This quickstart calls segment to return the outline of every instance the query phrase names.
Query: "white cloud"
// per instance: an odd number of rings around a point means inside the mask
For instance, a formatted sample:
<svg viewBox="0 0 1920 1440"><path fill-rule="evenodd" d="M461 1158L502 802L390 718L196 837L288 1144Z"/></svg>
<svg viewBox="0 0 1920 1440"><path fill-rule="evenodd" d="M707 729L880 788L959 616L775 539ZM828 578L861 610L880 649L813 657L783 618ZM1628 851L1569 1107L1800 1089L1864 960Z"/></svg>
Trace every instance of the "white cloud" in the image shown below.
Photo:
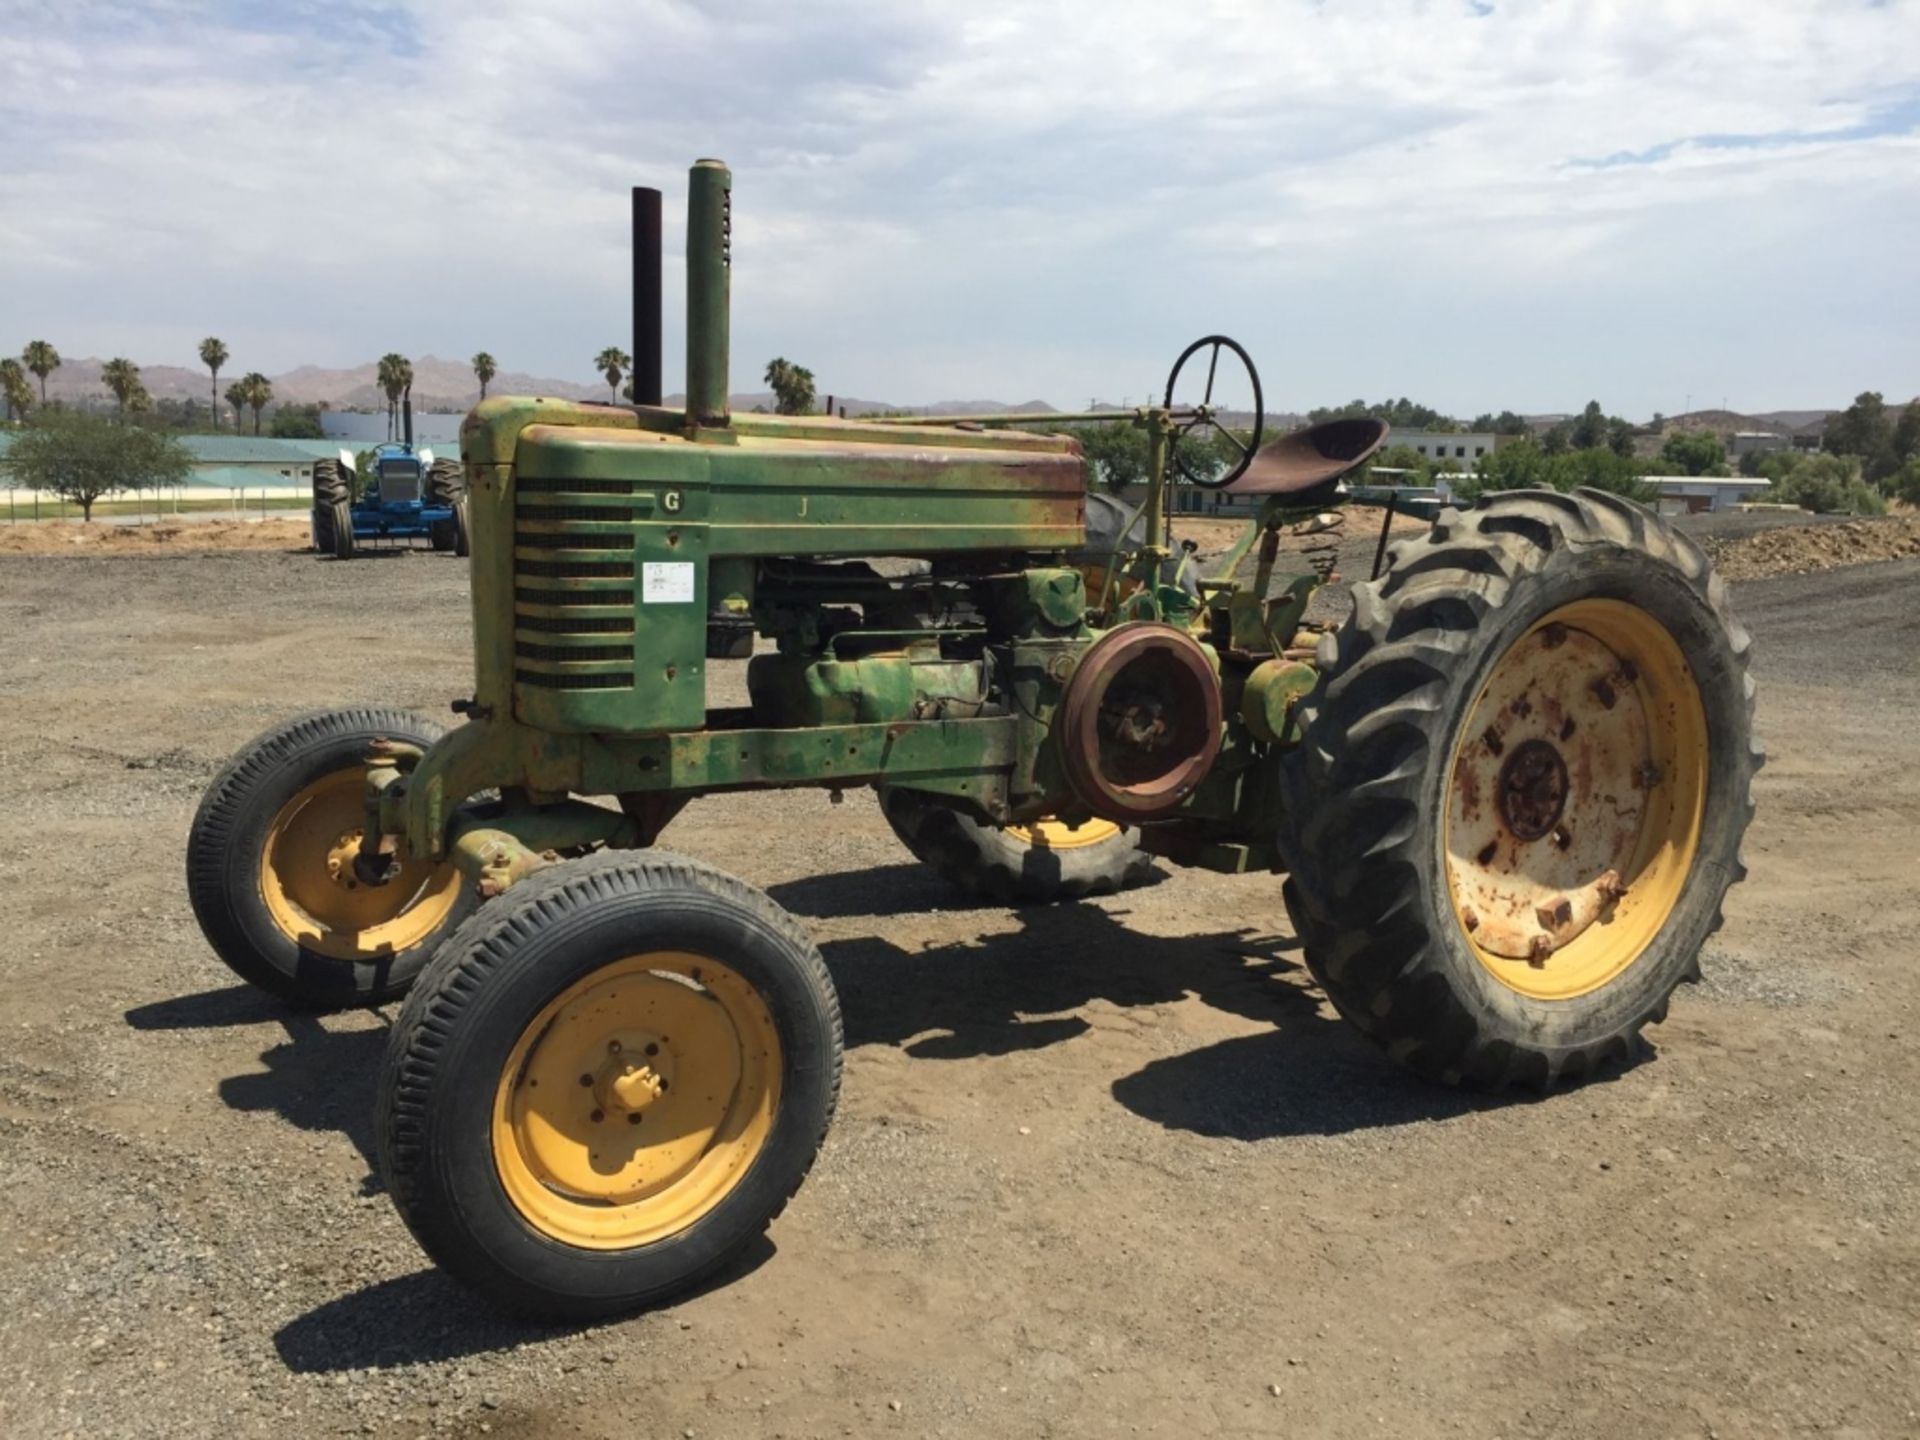
<svg viewBox="0 0 1920 1440"><path fill-rule="evenodd" d="M1910 255L1920 252L1920 13L1913 4L1753 3L1443 3L992 4L559 3L429 0L391 7L0 3L0 315L18 339L44 334L67 350L189 362L198 336L219 331L251 368L486 347L512 368L585 377L587 356L626 333L626 185L660 183L676 215L687 161L720 153L736 167L735 385L776 350L811 364L825 389L880 398L1141 396L1190 335L1222 328L1246 340L1283 406L1393 391L1454 408L1572 408L1594 395L1629 413L1677 409L1685 392L1760 407L1832 402L1870 385L1904 397L1920 389ZM680 370L669 325L668 382Z"/></svg>

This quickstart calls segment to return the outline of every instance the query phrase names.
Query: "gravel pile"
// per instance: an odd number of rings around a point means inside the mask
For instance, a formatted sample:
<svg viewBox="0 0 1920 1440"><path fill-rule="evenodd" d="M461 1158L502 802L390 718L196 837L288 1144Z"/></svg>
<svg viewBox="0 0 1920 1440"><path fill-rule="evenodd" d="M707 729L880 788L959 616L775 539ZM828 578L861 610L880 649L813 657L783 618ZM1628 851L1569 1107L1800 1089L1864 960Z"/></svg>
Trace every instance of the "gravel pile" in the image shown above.
<svg viewBox="0 0 1920 1440"><path fill-rule="evenodd" d="M1706 536L1703 542L1721 575L1730 580L1747 580L1779 575L1804 574L1851 565L1920 555L1920 517L1902 516L1818 524L1782 526L1756 534L1734 537Z"/></svg>

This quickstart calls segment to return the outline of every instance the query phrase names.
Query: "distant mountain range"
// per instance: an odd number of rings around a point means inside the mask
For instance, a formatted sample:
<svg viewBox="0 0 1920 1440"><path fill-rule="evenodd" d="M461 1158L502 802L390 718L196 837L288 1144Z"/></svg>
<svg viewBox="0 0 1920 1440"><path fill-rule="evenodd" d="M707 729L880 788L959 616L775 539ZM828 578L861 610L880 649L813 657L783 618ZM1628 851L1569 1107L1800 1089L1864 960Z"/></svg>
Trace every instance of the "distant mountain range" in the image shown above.
<svg viewBox="0 0 1920 1440"><path fill-rule="evenodd" d="M384 410L386 398L376 381L376 360L345 369L306 365L270 377L276 404L324 404L336 409ZM479 388L467 363L428 355L414 360L413 404L417 412L465 411L479 399ZM836 395L833 403L851 416L879 411L907 411L930 414L1001 412L1044 414L1056 409L1042 401L952 400L917 406ZM603 381L578 382L503 370L490 383L488 393L534 395L573 400L608 400L610 391ZM100 376L104 362L96 357L65 359L48 380L48 396L69 401L104 400L110 395ZM154 399L207 400L212 390L207 372L171 365L142 366L141 379ZM742 392L730 397L736 410L773 409L776 401L771 392ZM244 372L230 364L219 377L222 391ZM667 404L683 403L684 394L666 396Z"/></svg>
<svg viewBox="0 0 1920 1440"><path fill-rule="evenodd" d="M325 404L334 409L381 411L386 398L376 383L377 361L346 368L305 365L271 376L276 404ZM468 363L427 355L414 360L413 404L417 412L464 412L478 400L479 390ZM1045 401L947 400L918 405L835 395L832 403L850 416L886 411L939 415L978 413L1054 414L1059 410ZM1834 413L1829 408L1741 414L1723 411L1702 411L1666 418L1668 427L1769 430L1784 434ZM602 381L577 382L508 370L496 374L489 393L535 395L574 400L608 400L608 388ZM108 401L109 393L101 378L103 360L90 357L65 360L48 379L48 396L69 401ZM153 398L207 400L211 379L204 370L172 365L142 366L142 381ZM740 392L729 397L732 408L741 411L776 408L772 392ZM1305 422L1303 415L1269 412L1268 431L1275 435ZM1227 412L1221 418L1241 428L1251 424L1250 412ZM1537 430L1572 416L1526 416ZM244 372L231 364L221 373L221 391ZM666 396L669 406L684 402L684 394Z"/></svg>

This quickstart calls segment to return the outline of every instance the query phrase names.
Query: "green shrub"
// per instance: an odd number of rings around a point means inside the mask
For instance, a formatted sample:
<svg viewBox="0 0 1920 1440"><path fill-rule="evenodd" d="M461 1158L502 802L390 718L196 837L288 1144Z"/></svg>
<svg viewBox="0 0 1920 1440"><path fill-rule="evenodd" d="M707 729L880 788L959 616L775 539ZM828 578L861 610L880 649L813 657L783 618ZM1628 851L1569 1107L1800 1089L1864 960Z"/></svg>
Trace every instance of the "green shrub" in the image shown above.
<svg viewBox="0 0 1920 1440"><path fill-rule="evenodd" d="M1516 489L1549 489L1566 492L1579 488L1597 488L1650 505L1658 493L1642 479L1639 463L1606 447L1551 452L1528 439L1501 446L1479 460L1474 475L1450 481L1453 494L1461 500L1472 500L1483 494Z"/></svg>

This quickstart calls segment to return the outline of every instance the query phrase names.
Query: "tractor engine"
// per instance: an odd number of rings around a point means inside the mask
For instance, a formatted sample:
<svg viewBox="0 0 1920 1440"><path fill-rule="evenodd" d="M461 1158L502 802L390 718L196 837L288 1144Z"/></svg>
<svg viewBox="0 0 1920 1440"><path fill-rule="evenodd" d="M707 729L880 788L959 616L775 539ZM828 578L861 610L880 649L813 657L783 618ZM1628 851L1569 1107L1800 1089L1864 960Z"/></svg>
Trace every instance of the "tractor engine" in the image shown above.
<svg viewBox="0 0 1920 1440"><path fill-rule="evenodd" d="M463 429L471 519L478 714L542 735L539 758L564 776L527 775L529 789L595 793L591 772L617 755L639 761L603 789L642 811L635 775L676 793L768 785L880 783L935 791L999 824L1064 809L1134 820L1170 811L1194 790L1219 743L1219 666L1208 649L1163 624L1135 636L1123 662L1102 672L1132 711L1085 707L1080 754L1066 758L1044 741L1082 656L1096 639L1083 572L1070 559L1085 546L1087 494L1076 440L1015 430L729 413L726 396L729 173L715 161L693 168L688 245L688 406L609 406L499 397L480 404ZM748 707L709 707L709 660L752 654L756 634L769 642L748 664ZM641 235L635 255L657 255L657 235ZM636 353L658 352L658 334L637 337ZM639 290L658 289L658 271L636 277ZM1102 772L1102 750L1119 753L1118 769Z"/></svg>

